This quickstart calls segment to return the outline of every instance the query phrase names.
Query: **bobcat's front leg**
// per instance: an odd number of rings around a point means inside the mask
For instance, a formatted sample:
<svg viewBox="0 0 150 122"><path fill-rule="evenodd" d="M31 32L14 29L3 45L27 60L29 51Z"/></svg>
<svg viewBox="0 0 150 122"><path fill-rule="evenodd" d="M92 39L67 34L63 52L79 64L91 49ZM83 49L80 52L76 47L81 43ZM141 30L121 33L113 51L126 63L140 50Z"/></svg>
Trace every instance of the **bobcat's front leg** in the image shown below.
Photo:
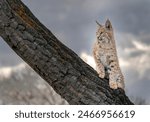
<svg viewBox="0 0 150 122"><path fill-rule="evenodd" d="M105 76L105 70L103 65L101 64L103 63L97 62L97 67L96 68L98 69L96 69L99 75L99 77L104 78Z"/></svg>
<svg viewBox="0 0 150 122"><path fill-rule="evenodd" d="M100 78L104 78L105 76L105 70L103 64L101 63L99 51L99 49L98 51L99 47L97 43L95 43L93 50L93 55L96 65L96 70L98 73Z"/></svg>

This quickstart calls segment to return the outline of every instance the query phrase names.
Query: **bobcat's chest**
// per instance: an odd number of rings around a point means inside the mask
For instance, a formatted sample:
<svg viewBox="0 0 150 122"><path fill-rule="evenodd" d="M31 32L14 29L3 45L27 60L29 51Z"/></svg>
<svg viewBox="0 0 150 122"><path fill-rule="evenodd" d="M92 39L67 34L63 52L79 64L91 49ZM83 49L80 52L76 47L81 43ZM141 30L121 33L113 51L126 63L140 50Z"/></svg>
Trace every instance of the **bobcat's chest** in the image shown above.
<svg viewBox="0 0 150 122"><path fill-rule="evenodd" d="M100 49L97 53L98 58L101 62L103 65L103 66L108 67L109 65L109 61L110 53L107 51L101 50Z"/></svg>
<svg viewBox="0 0 150 122"><path fill-rule="evenodd" d="M105 66L107 66L108 65L107 60L107 56L105 55L101 55L100 57L101 63Z"/></svg>

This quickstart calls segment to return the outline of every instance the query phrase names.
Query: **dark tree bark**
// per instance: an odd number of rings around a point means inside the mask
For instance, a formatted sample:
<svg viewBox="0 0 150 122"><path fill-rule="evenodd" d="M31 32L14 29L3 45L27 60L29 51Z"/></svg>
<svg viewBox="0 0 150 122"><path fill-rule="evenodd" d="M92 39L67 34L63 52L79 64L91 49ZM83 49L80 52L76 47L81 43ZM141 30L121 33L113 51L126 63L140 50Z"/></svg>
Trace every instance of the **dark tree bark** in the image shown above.
<svg viewBox="0 0 150 122"><path fill-rule="evenodd" d="M99 78L97 72L79 58L75 53L60 42L45 26L41 24L38 20L23 3L19 0L0 0L0 35L9 46L26 62L44 79L53 87L55 91L59 94L65 99L66 99L69 104L101 104L133 104L128 98L125 94L123 90L119 89L115 90L111 89L108 84L108 79L103 79Z"/></svg>

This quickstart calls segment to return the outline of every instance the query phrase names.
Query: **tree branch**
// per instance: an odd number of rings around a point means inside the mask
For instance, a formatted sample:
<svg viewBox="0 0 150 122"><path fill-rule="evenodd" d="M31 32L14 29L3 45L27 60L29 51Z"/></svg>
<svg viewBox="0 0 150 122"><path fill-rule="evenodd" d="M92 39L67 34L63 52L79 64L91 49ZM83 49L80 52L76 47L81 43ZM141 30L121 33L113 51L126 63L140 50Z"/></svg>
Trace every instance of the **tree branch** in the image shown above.
<svg viewBox="0 0 150 122"><path fill-rule="evenodd" d="M68 101L69 104L111 104L133 104L121 89L114 90L109 87L107 79L103 79L99 78L97 72L84 62L71 50L60 42L45 26L41 24L38 20L23 3L19 0L0 0L0 35L15 52L26 62L44 79L53 87L55 91Z"/></svg>

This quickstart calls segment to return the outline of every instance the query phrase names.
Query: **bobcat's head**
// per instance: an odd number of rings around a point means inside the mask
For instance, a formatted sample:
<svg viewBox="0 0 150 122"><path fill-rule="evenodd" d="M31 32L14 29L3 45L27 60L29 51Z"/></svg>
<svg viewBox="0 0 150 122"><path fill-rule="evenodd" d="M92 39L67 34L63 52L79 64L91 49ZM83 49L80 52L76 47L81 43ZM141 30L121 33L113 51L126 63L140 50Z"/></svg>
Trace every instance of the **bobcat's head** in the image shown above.
<svg viewBox="0 0 150 122"><path fill-rule="evenodd" d="M111 23L107 18L105 25L104 26L100 24L96 21L97 25L98 23L98 28L96 34L97 39L98 43L109 44L113 43L112 40L114 39L113 30Z"/></svg>

